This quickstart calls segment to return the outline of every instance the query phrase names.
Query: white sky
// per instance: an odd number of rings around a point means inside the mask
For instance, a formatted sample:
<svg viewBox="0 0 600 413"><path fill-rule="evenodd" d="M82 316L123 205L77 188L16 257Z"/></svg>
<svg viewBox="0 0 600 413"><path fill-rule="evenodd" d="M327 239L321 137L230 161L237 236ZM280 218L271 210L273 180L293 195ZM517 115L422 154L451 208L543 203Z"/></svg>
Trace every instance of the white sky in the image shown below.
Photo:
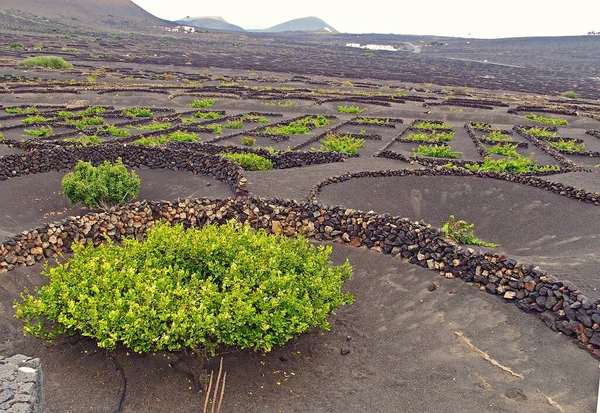
<svg viewBox="0 0 600 413"><path fill-rule="evenodd" d="M376 33L421 34L486 38L533 36L583 35L590 31L600 31L600 0L563 1L557 0L441 0L400 1L306 0L294 2L294 6L284 0L229 0L212 1L167 0L132 0L137 4L158 17L170 20L176 20L186 16L220 16L229 22L247 29L263 29L298 17L317 16L341 32L354 33Z"/></svg>

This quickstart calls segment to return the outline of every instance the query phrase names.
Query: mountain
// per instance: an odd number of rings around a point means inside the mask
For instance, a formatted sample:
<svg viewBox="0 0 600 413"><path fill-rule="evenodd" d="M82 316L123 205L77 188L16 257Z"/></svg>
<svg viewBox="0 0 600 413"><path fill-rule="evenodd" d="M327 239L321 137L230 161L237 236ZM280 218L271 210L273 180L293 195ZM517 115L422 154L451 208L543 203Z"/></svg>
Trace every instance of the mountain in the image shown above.
<svg viewBox="0 0 600 413"><path fill-rule="evenodd" d="M220 17L211 17L209 16L193 17L188 16L184 18L176 21L176 23L195 27L205 29L211 29L233 31L245 31L242 27L229 23Z"/></svg>
<svg viewBox="0 0 600 413"><path fill-rule="evenodd" d="M159 25L172 25L172 23L158 18L129 0L16 0L1 0L0 9L7 10L13 9L39 16L49 19L59 21L69 22L74 25L77 21L96 24L109 23L116 21L130 20Z"/></svg>
<svg viewBox="0 0 600 413"><path fill-rule="evenodd" d="M294 19L267 29L260 30L263 32L274 32L297 31L324 32L327 33L339 33L339 32L322 20L316 17L305 17L303 18Z"/></svg>

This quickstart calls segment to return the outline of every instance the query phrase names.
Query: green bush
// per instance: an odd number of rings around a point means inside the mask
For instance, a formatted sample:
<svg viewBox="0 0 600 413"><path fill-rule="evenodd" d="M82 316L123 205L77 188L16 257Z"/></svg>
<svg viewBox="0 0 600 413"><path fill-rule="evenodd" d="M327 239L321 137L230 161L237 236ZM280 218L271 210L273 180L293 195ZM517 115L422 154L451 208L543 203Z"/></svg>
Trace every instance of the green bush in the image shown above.
<svg viewBox="0 0 600 413"><path fill-rule="evenodd" d="M548 144L552 147L559 150L565 150L577 152L583 151L585 147L584 143L579 144L574 140L569 140L561 139L555 142L553 141L548 141Z"/></svg>
<svg viewBox="0 0 600 413"><path fill-rule="evenodd" d="M106 109L102 107L93 107L94 106L87 108L87 109L76 112L76 115L80 116L97 115L102 114L106 112Z"/></svg>
<svg viewBox="0 0 600 413"><path fill-rule="evenodd" d="M224 125L223 126L224 128L231 129L239 129L243 128L243 120L232 120L234 121L230 121Z"/></svg>
<svg viewBox="0 0 600 413"><path fill-rule="evenodd" d="M348 114L359 114L364 112L368 110L365 108L361 108L357 106L337 106L337 108L338 112Z"/></svg>
<svg viewBox="0 0 600 413"><path fill-rule="evenodd" d="M474 245L495 248L501 244L488 243L480 240L474 236L474 224L469 224L463 220L456 221L454 216L450 214L449 220L439 229L444 233L446 238L450 239L458 243L466 245Z"/></svg>
<svg viewBox="0 0 600 413"><path fill-rule="evenodd" d="M93 136L82 136L70 138L65 138L64 141L68 142L72 142L80 144L81 146L94 145L98 144L102 142L101 138L95 135L91 135Z"/></svg>
<svg viewBox="0 0 600 413"><path fill-rule="evenodd" d="M223 126L219 124L211 124L207 125L204 125L205 128L212 130L213 133L218 134L222 134L223 132Z"/></svg>
<svg viewBox="0 0 600 413"><path fill-rule="evenodd" d="M296 121L290 122L289 124L272 127L267 127L265 130L265 134L286 135L305 134L310 132L311 127L317 128L321 128L330 124L330 122L324 115L319 115L315 116L307 116Z"/></svg>
<svg viewBox="0 0 600 413"><path fill-rule="evenodd" d="M24 108L18 107L12 107L10 108L5 108L5 110L8 114L19 115L27 115L34 114L38 112L37 108L33 107L28 107Z"/></svg>
<svg viewBox="0 0 600 413"><path fill-rule="evenodd" d="M359 149L363 148L365 144L365 139L355 138L348 135L342 135L328 134L325 139L321 140L322 150L340 152L350 154L352 155L357 153Z"/></svg>
<svg viewBox="0 0 600 413"><path fill-rule="evenodd" d="M155 122L151 122L153 123L142 125L129 125L128 128L138 130L148 130L155 131L164 130L168 129L172 127L172 124L167 122L165 123Z"/></svg>
<svg viewBox="0 0 600 413"><path fill-rule="evenodd" d="M443 123L430 122L426 121L422 121L412 126L415 128L420 129L451 129L453 128L449 125L442 122Z"/></svg>
<svg viewBox="0 0 600 413"><path fill-rule="evenodd" d="M150 117L154 114L153 113L150 108L127 108L122 111L123 115L131 118L140 117Z"/></svg>
<svg viewBox="0 0 600 413"><path fill-rule="evenodd" d="M215 101L214 99L198 99L196 100L186 106L194 108L203 108L210 107L214 105Z"/></svg>
<svg viewBox="0 0 600 413"><path fill-rule="evenodd" d="M539 172L558 171L559 167L550 165L544 166L540 166L528 157L519 156L514 158L492 159L488 157L484 157L484 160L481 165L477 164L466 164L463 168L476 171L495 171L516 173Z"/></svg>
<svg viewBox="0 0 600 413"><path fill-rule="evenodd" d="M352 295L340 292L344 282L352 276L352 268L348 262L336 268L328 259L332 247L314 246L304 237L288 238L281 235L268 235L264 230L254 231L251 227L230 222L224 226L208 225L200 229L160 224L148 232L145 242L125 238L121 247L110 242L96 247L74 243L73 256L68 262L52 268L46 266L43 273L51 282L38 290L36 296L27 291L21 294L21 301L15 301L16 317L24 321L24 333L49 340L61 334L80 335L93 338L99 347L111 350L120 345L139 353L188 349L214 354L223 346L267 352L314 328L329 329L328 315L353 301Z"/></svg>
<svg viewBox="0 0 600 413"><path fill-rule="evenodd" d="M117 126L112 125L108 125L103 128L99 130L103 132L108 132L111 136L116 137L128 137L130 136L130 132L126 129L117 127Z"/></svg>
<svg viewBox="0 0 600 413"><path fill-rule="evenodd" d="M298 105L298 103L293 101L289 101L291 102L266 102L265 105L268 106L289 107L294 107Z"/></svg>
<svg viewBox="0 0 600 413"><path fill-rule="evenodd" d="M572 99L578 99L579 97L577 93L573 91L566 91L561 93L561 96L566 97Z"/></svg>
<svg viewBox="0 0 600 413"><path fill-rule="evenodd" d="M221 153L221 156L237 163L245 170L250 171L263 171L270 170L274 167L272 161L259 155L252 153L228 153L224 152L226 153Z"/></svg>
<svg viewBox="0 0 600 413"><path fill-rule="evenodd" d="M167 135L144 137L140 138L131 143L133 144L149 146L160 146L171 141L184 142L189 142L193 143L198 142L198 138L197 134L193 133L189 133L181 131L177 131Z"/></svg>
<svg viewBox="0 0 600 413"><path fill-rule="evenodd" d="M253 146L256 144L256 140L255 138L247 137L241 137L240 140L241 144L247 146Z"/></svg>
<svg viewBox="0 0 600 413"><path fill-rule="evenodd" d="M357 122L361 124L384 125L388 124L390 123L388 118L383 119L362 117L362 118L357 119L356 123Z"/></svg>
<svg viewBox="0 0 600 413"><path fill-rule="evenodd" d="M34 124L53 120L55 118L45 117L41 115L31 115L33 116L29 116L26 118L21 120L21 124L22 123L26 125Z"/></svg>
<svg viewBox="0 0 600 413"><path fill-rule="evenodd" d="M454 139L454 134L452 131L447 133L412 133L408 135L408 139L413 141L422 142L431 142L450 141Z"/></svg>
<svg viewBox="0 0 600 413"><path fill-rule="evenodd" d="M195 118L202 119L218 119L224 116L219 113L215 112L205 112L199 111L193 114L194 119Z"/></svg>
<svg viewBox="0 0 600 413"><path fill-rule="evenodd" d="M43 126L38 129L31 129L29 130L25 129L24 132L28 135L34 137L45 137L50 136L53 132L53 128L49 126Z"/></svg>
<svg viewBox="0 0 600 413"><path fill-rule="evenodd" d="M413 153L413 155L427 156L431 157L456 159L463 153L459 152L452 151L450 145L428 146L424 145L420 145L416 153Z"/></svg>
<svg viewBox="0 0 600 413"><path fill-rule="evenodd" d="M105 124L104 118L96 116L94 117L84 117L80 119L76 120L71 120L67 119L66 124L75 126L77 130L85 130L89 126L94 125L96 126Z"/></svg>
<svg viewBox="0 0 600 413"><path fill-rule="evenodd" d="M33 67L43 67L55 69L64 69L73 67L72 64L59 57L51 57L41 56L27 59L19 63L20 66Z"/></svg>
<svg viewBox="0 0 600 413"><path fill-rule="evenodd" d="M262 124L269 123L269 120L263 116L259 115L244 114L243 117L243 119L253 120L259 123L264 123Z"/></svg>
<svg viewBox="0 0 600 413"><path fill-rule="evenodd" d="M558 118L549 118L541 116L536 115L532 113L532 114L527 115L523 116L528 119L543 123L554 125L566 125L568 124L567 120Z"/></svg>
<svg viewBox="0 0 600 413"><path fill-rule="evenodd" d="M505 156L512 158L517 158L521 156L517 151L517 145L499 143L487 149L487 153Z"/></svg>
<svg viewBox="0 0 600 413"><path fill-rule="evenodd" d="M512 141L512 137L511 136L498 131L491 131L486 138L488 140L502 142L508 141Z"/></svg>
<svg viewBox="0 0 600 413"><path fill-rule="evenodd" d="M558 133L550 131L545 128L542 128L532 127L528 129L527 128L526 132L536 137L542 137L540 138L549 137L558 137Z"/></svg>
<svg viewBox="0 0 600 413"><path fill-rule="evenodd" d="M138 196L140 187L140 179L134 171L129 172L119 158L113 165L108 160L95 168L90 162L80 161L76 166L74 171L65 175L62 180L63 192L72 204L80 203L89 208L94 207L102 207L121 206Z"/></svg>

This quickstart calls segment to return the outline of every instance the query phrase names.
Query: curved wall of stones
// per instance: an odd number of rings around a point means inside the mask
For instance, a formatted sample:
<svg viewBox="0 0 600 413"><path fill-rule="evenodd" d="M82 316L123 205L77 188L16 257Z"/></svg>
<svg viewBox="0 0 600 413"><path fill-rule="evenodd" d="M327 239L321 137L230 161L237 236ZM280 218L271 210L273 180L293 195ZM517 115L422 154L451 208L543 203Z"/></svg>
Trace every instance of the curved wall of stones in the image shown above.
<svg viewBox="0 0 600 413"><path fill-rule="evenodd" d="M145 232L156 221L182 223L187 227L197 227L213 223L222 224L231 219L250 224L255 228L265 228L268 232L284 234L290 236L299 233L320 240L328 240L356 247L363 246L384 254L390 254L402 260L437 272L447 278L457 278L473 283L482 290L513 302L525 312L538 315L552 329L576 339L579 344L596 356L600 356L600 300L591 301L572 283L561 281L532 265L525 265L503 255L484 253L460 246L443 238L438 230L428 225L402 218L363 212L336 206L324 207L315 203L301 203L290 201L239 198L221 200L199 199L170 202L137 202L115 211L88 214L82 217L73 217L17 235L0 245L0 274L7 272L17 265L32 264L43 258L70 251L73 242L100 244L107 237L117 241L125 237L143 238Z"/></svg>

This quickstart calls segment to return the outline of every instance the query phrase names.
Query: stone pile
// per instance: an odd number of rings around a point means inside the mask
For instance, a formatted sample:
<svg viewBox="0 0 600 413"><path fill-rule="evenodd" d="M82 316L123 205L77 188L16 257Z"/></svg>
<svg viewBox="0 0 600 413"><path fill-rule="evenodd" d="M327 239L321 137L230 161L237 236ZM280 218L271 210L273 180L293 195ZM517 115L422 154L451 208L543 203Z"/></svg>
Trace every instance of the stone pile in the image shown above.
<svg viewBox="0 0 600 413"><path fill-rule="evenodd" d="M42 372L39 358L34 359L20 355L16 355L9 358L0 357L0 411L10 413L38 413L43 412Z"/></svg>

